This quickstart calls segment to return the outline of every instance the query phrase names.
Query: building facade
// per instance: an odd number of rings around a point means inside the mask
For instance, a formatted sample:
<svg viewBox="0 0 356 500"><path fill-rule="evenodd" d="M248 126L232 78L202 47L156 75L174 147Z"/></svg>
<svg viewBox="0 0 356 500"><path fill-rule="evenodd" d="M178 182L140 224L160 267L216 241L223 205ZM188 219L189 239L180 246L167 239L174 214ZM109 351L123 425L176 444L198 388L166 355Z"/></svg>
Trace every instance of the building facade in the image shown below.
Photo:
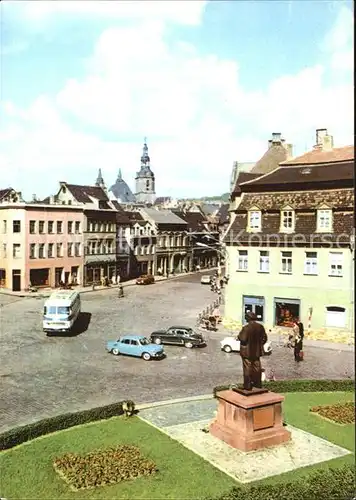
<svg viewBox="0 0 356 500"><path fill-rule="evenodd" d="M354 318L353 288L354 274L354 253L352 236L354 232L354 147L333 148L327 135L326 141L317 130L317 143L314 150L298 158L284 162L276 170L240 185L241 193L234 218L225 237L229 262L231 267L230 278L226 291L225 316L242 325L246 311L251 310L256 313L259 320L269 327L291 327L298 316L308 329L321 332L352 331Z"/></svg>
<svg viewBox="0 0 356 500"><path fill-rule="evenodd" d="M58 286L60 282L82 284L83 260L83 212L80 208L72 207L20 203L16 204L0 204L1 219L2 223L0 266L0 278L2 287L13 291L26 291L30 286L41 287L53 287Z"/></svg>

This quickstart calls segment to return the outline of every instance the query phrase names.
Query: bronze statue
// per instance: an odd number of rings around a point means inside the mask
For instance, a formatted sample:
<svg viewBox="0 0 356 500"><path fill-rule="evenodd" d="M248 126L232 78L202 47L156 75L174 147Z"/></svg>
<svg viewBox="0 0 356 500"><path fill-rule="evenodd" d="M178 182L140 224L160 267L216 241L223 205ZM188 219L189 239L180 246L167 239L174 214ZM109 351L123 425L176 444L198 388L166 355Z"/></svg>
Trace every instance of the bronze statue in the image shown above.
<svg viewBox="0 0 356 500"><path fill-rule="evenodd" d="M238 336L238 340L240 341L240 353L243 365L243 376L244 380L243 387L244 391L252 391L253 387L261 389L262 387L262 369L260 359L264 352L263 347L267 340L267 336L263 325L256 322L257 316L252 312L247 312L245 317L247 324L243 327Z"/></svg>

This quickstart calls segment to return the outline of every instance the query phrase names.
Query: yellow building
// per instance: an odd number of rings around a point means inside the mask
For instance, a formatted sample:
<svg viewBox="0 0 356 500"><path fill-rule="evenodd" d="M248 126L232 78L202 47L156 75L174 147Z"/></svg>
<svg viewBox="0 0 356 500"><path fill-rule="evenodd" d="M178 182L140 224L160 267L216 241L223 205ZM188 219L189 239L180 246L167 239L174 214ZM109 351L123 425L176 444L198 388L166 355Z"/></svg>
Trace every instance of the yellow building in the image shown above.
<svg viewBox="0 0 356 500"><path fill-rule="evenodd" d="M317 144L312 151L300 157L283 162L271 172L254 178L239 185L239 194L234 201L234 218L225 236L225 240L230 268L230 278L225 294L225 318L243 324L246 311L253 310L267 328L280 327L290 327L298 316L309 331L323 333L354 332L354 177L354 147L333 148L331 136L324 130L317 130Z"/></svg>

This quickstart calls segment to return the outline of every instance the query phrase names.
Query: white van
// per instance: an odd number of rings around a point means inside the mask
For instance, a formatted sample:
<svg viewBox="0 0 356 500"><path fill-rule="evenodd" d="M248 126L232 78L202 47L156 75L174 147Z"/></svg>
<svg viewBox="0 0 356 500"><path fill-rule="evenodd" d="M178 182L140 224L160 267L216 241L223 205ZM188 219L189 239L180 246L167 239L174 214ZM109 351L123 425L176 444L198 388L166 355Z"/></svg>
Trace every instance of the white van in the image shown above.
<svg viewBox="0 0 356 500"><path fill-rule="evenodd" d="M81 311L81 302L80 295L78 292L71 290L59 290L52 293L50 297L45 302L43 314L43 329L45 332L62 331L70 331L70 330L77 319Z"/></svg>

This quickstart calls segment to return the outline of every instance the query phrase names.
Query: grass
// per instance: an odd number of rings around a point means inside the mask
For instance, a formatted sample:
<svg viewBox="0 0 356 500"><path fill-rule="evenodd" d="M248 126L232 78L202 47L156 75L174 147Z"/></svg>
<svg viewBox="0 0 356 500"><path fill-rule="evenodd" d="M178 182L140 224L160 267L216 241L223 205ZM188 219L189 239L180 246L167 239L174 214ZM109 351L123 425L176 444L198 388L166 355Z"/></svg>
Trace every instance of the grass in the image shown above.
<svg viewBox="0 0 356 500"><path fill-rule="evenodd" d="M175 441L136 417L129 418L117 417L106 421L89 424L46 436L0 454L1 488L1 495L12 500L34 499L39 500L70 499L164 499L200 499L208 497L219 497L238 484L231 478L227 476ZM84 454L94 449L120 445L129 444L138 446L145 457L154 461L160 471L155 475L92 490L71 492L66 484L56 474L52 465L55 458L69 452ZM285 393L284 414L287 423L325 439L353 452L355 447L354 424L348 424L341 426L321 418L309 411L314 406L339 403L353 400L353 393L335 392L331 393ZM264 480L253 484L266 484L297 480L312 471L354 463L354 454L327 462L303 468Z"/></svg>
<svg viewBox="0 0 356 500"><path fill-rule="evenodd" d="M178 443L156 429L135 417L127 418L117 417L108 420L73 428L40 438L0 454L1 488L1 496L13 500L34 499L38 500L107 499L191 499L220 496L236 484L232 479ZM159 471L154 475L91 490L72 492L67 484L58 476L52 465L55 458L70 452L84 454L94 449L115 446L121 444L128 444L138 446L143 456L154 461Z"/></svg>

